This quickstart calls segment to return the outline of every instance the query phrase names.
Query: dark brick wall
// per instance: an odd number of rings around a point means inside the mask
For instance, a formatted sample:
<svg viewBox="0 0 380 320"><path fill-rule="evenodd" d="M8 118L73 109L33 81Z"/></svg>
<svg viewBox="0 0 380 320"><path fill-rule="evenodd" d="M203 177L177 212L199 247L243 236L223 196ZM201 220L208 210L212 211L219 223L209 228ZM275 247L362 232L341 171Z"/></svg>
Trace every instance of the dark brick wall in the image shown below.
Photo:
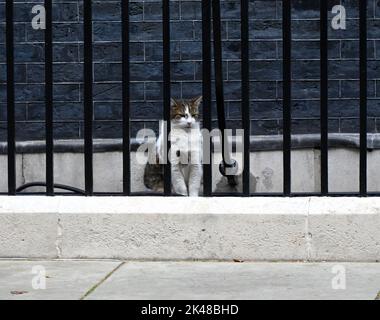
<svg viewBox="0 0 380 320"><path fill-rule="evenodd" d="M250 1L251 89L252 134L280 134L282 130L282 82L281 1L270 0L264 1ZM82 25L82 1L55 0L54 5L54 94L55 138L83 138ZM161 6L160 1L131 1L131 60L132 134L142 127L157 128L157 121L162 115L162 61ZM121 133L121 42L120 1L93 1L94 27L94 137L119 137ZM15 30L17 139L44 139L44 32L31 28L32 6L43 1L15 1ZM293 99L294 133L318 132L319 125L319 0L293 0ZM347 11L347 31L329 30L330 86L330 132L357 132L359 111L358 58L358 19L357 0L341 0ZM174 97L188 97L201 94L201 1L173 1L171 3L172 29L172 91ZM229 127L240 127L240 52L239 48L240 28L239 20L240 12L238 0L222 1L225 86ZM380 40L380 0L369 0L368 15L369 39L368 43L369 73L369 128L372 133L380 130ZM0 1L0 138L5 140L6 134L5 30L4 15L5 1ZM336 0L329 5L340 3Z"/></svg>

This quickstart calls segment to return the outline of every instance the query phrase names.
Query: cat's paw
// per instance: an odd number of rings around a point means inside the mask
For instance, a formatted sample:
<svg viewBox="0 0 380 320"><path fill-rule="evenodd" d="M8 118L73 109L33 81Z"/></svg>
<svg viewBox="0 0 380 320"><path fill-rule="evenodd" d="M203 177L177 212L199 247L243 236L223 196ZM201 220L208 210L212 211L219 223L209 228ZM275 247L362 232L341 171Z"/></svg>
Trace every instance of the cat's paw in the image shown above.
<svg viewBox="0 0 380 320"><path fill-rule="evenodd" d="M178 195L182 196L186 196L186 197L188 196L188 192L186 188L178 188L173 191Z"/></svg>
<svg viewBox="0 0 380 320"><path fill-rule="evenodd" d="M185 194L181 194L174 192L172 192L172 196L182 197L186 197L189 196Z"/></svg>

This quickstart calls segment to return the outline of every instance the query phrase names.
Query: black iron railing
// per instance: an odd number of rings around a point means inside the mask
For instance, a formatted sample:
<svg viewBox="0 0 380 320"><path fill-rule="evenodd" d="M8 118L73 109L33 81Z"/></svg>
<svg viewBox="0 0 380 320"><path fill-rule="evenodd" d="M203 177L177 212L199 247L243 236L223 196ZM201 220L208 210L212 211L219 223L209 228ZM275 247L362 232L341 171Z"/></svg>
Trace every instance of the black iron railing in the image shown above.
<svg viewBox="0 0 380 320"><path fill-rule="evenodd" d="M13 1L6 1L6 52L7 74L7 137L8 159L8 193L13 196L16 192L16 153L15 130L15 100L14 77L14 36L13 15L14 17L13 8Z"/></svg>
<svg viewBox="0 0 380 320"><path fill-rule="evenodd" d="M93 188L93 50L92 27L92 0L83 0L84 28L84 123L85 191L57 184L54 180L53 99L53 53L52 0L45 0L46 19L45 42L45 92L46 114L46 183L31 183L17 189L16 184L15 96L14 52L14 0L6 0L6 53L7 75L7 119L8 195L14 195L32 186L46 186L46 195L51 196L57 194L56 190L62 189L89 196L94 195L105 195L94 193ZM350 195L361 196L374 195L367 192L367 0L359 0L360 50L360 184L358 193L344 194L328 193L328 158L329 144L328 127L328 0L320 0L320 85L321 171L321 192L311 195ZM220 129L224 129L224 102L222 72L220 0L202 1L203 87L203 127L211 131L212 76L211 71L213 59L215 63L216 96L218 107ZM292 193L291 186L292 109L292 37L291 0L284 0L282 8L283 26L283 179L283 191L280 195L272 193L267 195L290 196L307 195ZM244 131L244 153L243 192L227 194L233 196L265 195L250 192L250 144L251 124L250 120L249 27L249 0L241 0L241 64L242 124ZM129 35L129 0L121 0L122 45L123 131L123 192L119 195L131 195L130 130L130 97L129 86L130 82ZM162 0L163 52L163 83L164 119L170 133L171 65L170 48L171 44L170 29L170 0ZM211 164L204 164L203 189L204 196L212 196L212 179ZM164 196L171 196L171 170L169 162L164 169ZM212 42L214 46L214 57L212 57ZM171 142L167 141L167 151Z"/></svg>

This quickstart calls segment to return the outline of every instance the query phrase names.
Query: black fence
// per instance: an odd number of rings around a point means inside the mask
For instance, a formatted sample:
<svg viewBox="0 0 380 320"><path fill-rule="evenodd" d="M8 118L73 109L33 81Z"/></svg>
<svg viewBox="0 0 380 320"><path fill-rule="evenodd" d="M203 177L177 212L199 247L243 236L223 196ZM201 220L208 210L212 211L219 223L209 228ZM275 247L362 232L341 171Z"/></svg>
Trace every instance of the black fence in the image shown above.
<svg viewBox="0 0 380 320"><path fill-rule="evenodd" d="M32 186L46 186L46 195L65 194L56 192L57 188L88 196L97 195L111 195L107 193L94 193L93 186L93 73L92 4L91 0L83 0L84 28L84 118L85 190L59 185L54 183L53 96L53 53L52 0L45 0L46 18L45 43L45 70L46 136L46 183L33 183L17 188L16 183L15 101L14 46L14 1L6 0L6 52L7 74L7 105L8 195L15 195ZM360 187L358 193L343 194L329 193L328 158L329 147L328 124L328 0L320 0L320 64L321 84L320 101L321 155L321 193L311 194L292 193L291 187L292 109L292 21L291 16L292 0L284 0L282 8L283 26L283 176L283 192L279 194L271 193L270 196L301 196L306 195L335 196L344 195L367 196L376 194L367 192L367 0L359 0L360 50ZM220 0L202 1L203 87L203 127L211 131L212 67L213 60L215 64L215 77L219 124L220 129L224 130L224 103L222 67ZM204 196L220 195L241 196L263 196L267 194L250 193L250 116L249 31L249 0L241 0L241 64L242 124L244 131L244 152L243 193L213 194L211 164L204 164L203 189ZM131 193L130 132L130 99L129 84L130 80L129 55L129 0L122 0L122 44L123 130L123 192L117 195L143 195ZM170 101L171 97L170 48L171 44L170 27L170 0L162 0L163 51L164 117L170 133ZM165 165L164 176L164 196L171 196L171 171L170 163ZM212 45L214 45L214 57L212 57Z"/></svg>

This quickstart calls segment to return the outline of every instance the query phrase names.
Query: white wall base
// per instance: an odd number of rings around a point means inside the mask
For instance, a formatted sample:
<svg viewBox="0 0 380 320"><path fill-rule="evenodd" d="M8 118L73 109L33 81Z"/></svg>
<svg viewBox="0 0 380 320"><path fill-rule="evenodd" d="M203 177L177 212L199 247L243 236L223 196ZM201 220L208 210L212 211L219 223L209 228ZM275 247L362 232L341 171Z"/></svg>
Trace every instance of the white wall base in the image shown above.
<svg viewBox="0 0 380 320"><path fill-rule="evenodd" d="M359 149L329 148L329 192L359 192ZM283 192L283 152L276 150L251 152L251 172L258 180L257 186L251 185L251 192L266 193ZM320 150L307 148L309 149L297 149L292 151L292 192L320 192ZM122 157L122 152L106 152L102 153L94 153L94 192L122 192L123 188ZM54 153L54 183L69 185L84 190L84 155L80 153ZM45 153L25 153L16 155L16 181L18 186L37 181L46 181ZM368 152L368 192L380 192L380 172L379 168L380 149ZM145 192L150 191L144 186L143 179L145 163L139 164L136 158L136 152L131 152L131 187L133 192ZM0 192L7 192L8 188L7 163L7 155L0 155ZM213 176L212 180L213 190L216 191L216 186L222 178L218 168L221 161L221 153L215 153L212 172ZM239 163L240 173L243 167L242 162L242 153L233 156ZM45 188L36 187L25 190L29 192L44 192ZM264 172L270 170L269 176L265 177Z"/></svg>
<svg viewBox="0 0 380 320"><path fill-rule="evenodd" d="M152 260L238 260L252 261L380 261L380 198L192 198L133 197L129 198L39 197L0 197L0 258L106 258Z"/></svg>

